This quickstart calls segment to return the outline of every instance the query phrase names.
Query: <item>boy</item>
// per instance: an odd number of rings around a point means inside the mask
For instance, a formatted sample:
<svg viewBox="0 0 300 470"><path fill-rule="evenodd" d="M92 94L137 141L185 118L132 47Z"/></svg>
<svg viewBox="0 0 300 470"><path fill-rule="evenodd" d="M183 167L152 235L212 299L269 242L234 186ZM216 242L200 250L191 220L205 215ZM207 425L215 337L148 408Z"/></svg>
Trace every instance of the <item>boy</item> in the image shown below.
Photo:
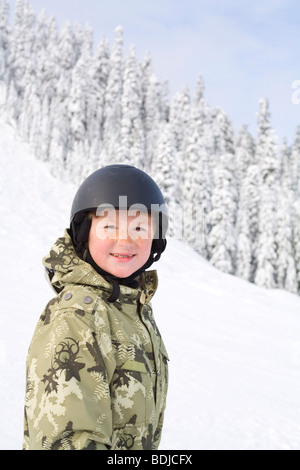
<svg viewBox="0 0 300 470"><path fill-rule="evenodd" d="M24 449L125 450L157 449L160 441L166 399L168 378L167 353L153 317L150 301L158 287L156 271L144 271L159 259L166 246L167 215L163 197L156 183L145 173L132 166L122 165L111 165L95 172L86 179L78 189L72 205L70 229L54 245L49 255L42 260L57 295L46 307L37 325L27 356L27 382L25 408Z"/></svg>

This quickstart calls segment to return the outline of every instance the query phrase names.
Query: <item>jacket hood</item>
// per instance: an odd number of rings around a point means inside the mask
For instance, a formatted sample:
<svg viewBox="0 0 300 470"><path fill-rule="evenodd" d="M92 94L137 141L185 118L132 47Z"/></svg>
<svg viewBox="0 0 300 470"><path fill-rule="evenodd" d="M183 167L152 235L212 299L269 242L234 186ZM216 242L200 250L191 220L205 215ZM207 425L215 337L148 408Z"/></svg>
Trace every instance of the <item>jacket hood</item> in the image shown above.
<svg viewBox="0 0 300 470"><path fill-rule="evenodd" d="M77 256L70 235L66 229L65 234L55 242L47 256L43 258L43 266L45 267L48 277L53 288L57 293L61 292L67 285L74 284L84 285L102 289L110 293L112 292L112 285L104 279L101 275L97 273L91 265ZM123 295L129 295L132 297L139 298L143 290L146 303L150 301L156 291L158 282L156 271L146 271L141 276L140 286L137 290L127 286L120 285L120 293Z"/></svg>

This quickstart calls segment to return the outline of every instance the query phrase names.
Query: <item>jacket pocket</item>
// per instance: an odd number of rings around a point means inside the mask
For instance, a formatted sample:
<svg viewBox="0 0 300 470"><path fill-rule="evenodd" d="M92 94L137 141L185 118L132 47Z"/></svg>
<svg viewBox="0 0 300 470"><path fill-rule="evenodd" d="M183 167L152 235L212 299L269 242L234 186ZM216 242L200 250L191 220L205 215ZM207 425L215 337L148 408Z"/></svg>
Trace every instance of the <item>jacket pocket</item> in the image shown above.
<svg viewBox="0 0 300 470"><path fill-rule="evenodd" d="M112 392L112 406L113 428L118 429L130 425L136 426L141 424L145 425L149 422L150 410L153 405L153 393L151 379L144 363L133 360L126 360L123 365L117 367L114 374L111 384Z"/></svg>

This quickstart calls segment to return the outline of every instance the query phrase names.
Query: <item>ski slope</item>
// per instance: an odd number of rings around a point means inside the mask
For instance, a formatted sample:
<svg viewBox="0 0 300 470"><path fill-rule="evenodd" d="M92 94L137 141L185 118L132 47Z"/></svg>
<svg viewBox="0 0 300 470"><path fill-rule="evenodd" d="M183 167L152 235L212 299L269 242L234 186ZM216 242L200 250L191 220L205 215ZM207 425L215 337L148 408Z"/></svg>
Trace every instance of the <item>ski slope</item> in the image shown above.
<svg viewBox="0 0 300 470"><path fill-rule="evenodd" d="M184 450L199 449L300 449L300 298L280 290L267 291L216 270L181 242L169 239L167 250L157 265L160 280L158 291L153 301L155 316L170 356L170 383L164 431L160 449ZM45 305L53 294L44 277L41 259L68 224L70 207L76 188L65 178L59 182L50 175L46 164L33 158L27 145L16 140L13 129L0 122L0 212L1 216L0 233L1 284L0 309L0 372L1 376L0 413L0 449L20 449L22 445L26 352L37 321Z"/></svg>

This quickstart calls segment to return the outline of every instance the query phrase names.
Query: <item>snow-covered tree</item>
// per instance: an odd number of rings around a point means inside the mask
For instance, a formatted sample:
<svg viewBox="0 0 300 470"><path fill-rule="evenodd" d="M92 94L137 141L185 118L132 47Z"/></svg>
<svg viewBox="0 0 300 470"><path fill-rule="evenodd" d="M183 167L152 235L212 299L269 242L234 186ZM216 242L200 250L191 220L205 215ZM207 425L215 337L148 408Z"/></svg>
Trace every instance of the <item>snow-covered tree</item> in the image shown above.
<svg viewBox="0 0 300 470"><path fill-rule="evenodd" d="M190 112L190 95L188 87L184 87L182 92L177 92L173 98L170 107L170 112L169 121L171 124L174 134L174 139L177 151L182 153L184 146L184 130L189 122Z"/></svg>
<svg viewBox="0 0 300 470"><path fill-rule="evenodd" d="M164 121L169 121L170 112L169 95L169 84L167 80L163 80L161 84L160 85L160 94L159 92L160 98L160 112L161 120Z"/></svg>
<svg viewBox="0 0 300 470"><path fill-rule="evenodd" d="M151 175L161 189L165 199L166 204L169 209L170 224L169 225L169 236L175 236L176 227L175 226L178 222L178 215L181 217L178 213L179 206L179 202L177 198L178 194L178 181L176 171L174 167L174 162L176 159L176 149L174 139L174 135L170 123L162 122L159 129L158 140L156 151L152 161L151 170Z"/></svg>
<svg viewBox="0 0 300 470"><path fill-rule="evenodd" d="M146 171L151 171L152 161L156 153L159 131L161 121L162 122L166 122L165 116L162 116L161 109L161 85L158 80L152 69L151 58L148 52L145 58L139 69L139 73L141 85L141 115L144 128L144 134L145 156L143 163L143 169Z"/></svg>
<svg viewBox="0 0 300 470"><path fill-rule="evenodd" d="M293 243L293 247L295 256L296 276L297 281L298 285L298 292L300 295L300 201L299 199L294 202L292 209L293 234L294 236Z"/></svg>
<svg viewBox="0 0 300 470"><path fill-rule="evenodd" d="M153 177L162 190L167 204L174 202L178 202L177 195L177 186L176 171L174 171L174 163L176 151L174 139L174 135L172 131L170 123L161 123L159 131L157 149L155 156L152 162L151 173Z"/></svg>
<svg viewBox="0 0 300 470"><path fill-rule="evenodd" d="M47 55L48 33L48 25L45 10L38 17L36 23L36 30L33 37L32 50L30 56L30 60L28 60L24 78L25 83L22 104L18 121L19 135L25 140L29 141L32 149L35 155L39 156L41 137L40 138L42 123L42 107L44 95L43 90L43 86L47 78L45 77L46 63L48 59Z"/></svg>
<svg viewBox="0 0 300 470"><path fill-rule="evenodd" d="M255 143L254 139L249 132L246 125L243 125L239 133L238 139L236 145L235 160L236 158L236 171L237 187L240 188L244 178L250 165L254 164L255 147Z"/></svg>
<svg viewBox="0 0 300 470"><path fill-rule="evenodd" d="M103 162L109 162L115 158L119 147L121 128L121 105L122 87L123 65L123 30L120 26L115 29L115 40L111 55L110 63L110 67L105 97L104 118L103 145L102 158Z"/></svg>
<svg viewBox="0 0 300 470"><path fill-rule="evenodd" d="M260 101L260 109L258 115L258 140L256 150L256 160L258 164L260 172L260 206L257 245L257 268L255 276L255 283L261 286L269 288L275 287L276 283L275 273L276 251L275 232L276 234L276 209L278 189L278 175L279 167L277 141L273 130L270 123L270 117L268 101L263 97Z"/></svg>
<svg viewBox="0 0 300 470"><path fill-rule="evenodd" d="M70 95L67 105L68 118L69 124L68 149L66 159L66 166L74 178L77 183L80 183L85 164L87 163L87 136L86 131L87 127L86 110L86 99L88 91L87 69L88 57L84 56L78 60L73 69L72 72Z"/></svg>
<svg viewBox="0 0 300 470"><path fill-rule="evenodd" d="M57 25L55 17L51 17L47 24L47 34L42 28L43 36L42 42L45 46L45 51L41 53L39 52L41 60L39 67L40 71L41 88L40 92L41 108L41 117L40 124L35 137L33 137L32 145L34 150L34 154L39 158L43 160L49 160L50 156L50 149L52 134L52 130L55 125L54 120L54 110L56 110L59 105L59 101L57 99L57 84L60 72L58 46L58 34ZM36 44L34 49L38 49Z"/></svg>
<svg viewBox="0 0 300 470"><path fill-rule="evenodd" d="M290 166L292 181L292 188L294 192L296 197L300 197L300 126L297 127L297 128L295 137L293 145L291 149L290 162Z"/></svg>
<svg viewBox="0 0 300 470"><path fill-rule="evenodd" d="M298 289L294 249L293 244L293 234L292 209L295 197L293 190L293 179L291 162L290 157L290 151L285 138L283 144L281 152L280 186L276 216L276 231L275 235L276 247L276 261L275 265L277 286L280 288L284 288L290 292L297 293Z"/></svg>
<svg viewBox="0 0 300 470"><path fill-rule="evenodd" d="M253 259L252 254L252 248L250 234L250 230L248 214L245 206L247 202L246 195L246 187L242 187L240 195L240 204L237 216L237 240L236 263L236 275L248 281L251 279L252 263Z"/></svg>
<svg viewBox="0 0 300 470"><path fill-rule="evenodd" d="M285 193L284 189L280 195L278 203L277 218L276 244L277 248L276 264L275 265L276 269L277 285L280 288L284 288L290 292L297 293L298 287L293 240L292 208L293 194L288 189Z"/></svg>
<svg viewBox="0 0 300 470"><path fill-rule="evenodd" d="M66 166L75 179L73 180L79 183L90 173L89 148L90 143L89 138L90 133L88 128L93 124L94 112L93 102L94 94L94 83L89 72L91 67L92 59L92 32L88 26L84 32L77 27L77 39L74 35L75 45L77 42L77 60L72 69L70 95L67 101L68 119L70 124L69 131L69 137L68 152L66 160Z"/></svg>
<svg viewBox="0 0 300 470"><path fill-rule="evenodd" d="M27 81L26 71L30 66L31 56L34 39L34 32L33 28L35 23L35 16L32 8L28 1L18 0L16 4L15 16L8 44L9 51L7 59L8 70L7 87L6 108L9 119L14 120L17 124L23 103L23 98Z"/></svg>
<svg viewBox="0 0 300 470"><path fill-rule="evenodd" d="M189 122L185 129L184 160L184 169L182 177L179 181L182 181L182 199L185 205L190 206L190 217L185 219L185 238L188 243L203 256L207 257L207 237L209 230L209 216L211 209L211 203L212 181L209 160L209 149L208 144L210 132L209 129L209 120L210 112L207 104L203 96L204 88L203 82L201 76L199 78L191 111Z"/></svg>
<svg viewBox="0 0 300 470"><path fill-rule="evenodd" d="M91 81L91 86L88 91L87 104L87 128L88 138L90 145L90 153L91 171L101 165L100 157L103 138L104 114L105 97L110 67L110 55L109 44L106 38L104 36L96 48L95 53L92 57L89 73Z"/></svg>
<svg viewBox="0 0 300 470"><path fill-rule="evenodd" d="M66 22L63 26L59 36L58 43L58 49L59 63L57 64L59 67L59 97L60 101L64 101L69 95L71 84L72 70L76 63L77 56L76 55L76 51L74 47L74 35L73 30L70 23Z"/></svg>
<svg viewBox="0 0 300 470"><path fill-rule="evenodd" d="M260 178L258 166L254 163L248 167L243 179L240 183L237 217L236 230L237 235L236 274L241 277L252 282L253 282L257 266L256 256L257 252L256 246L258 233L258 225L259 203L260 198L259 189L259 184Z"/></svg>
<svg viewBox="0 0 300 470"><path fill-rule="evenodd" d="M70 134L70 118L68 108L69 103L72 98L70 96L70 90L72 86L72 72L76 62L76 54L73 46L74 40L74 34L70 23L66 22L63 26L58 37L57 49L57 53L60 60L57 63L57 79L55 85L55 95L52 102L52 117L51 140L49 152L50 154L50 161L53 174L59 177L63 170L67 169L66 164L71 141Z"/></svg>
<svg viewBox="0 0 300 470"><path fill-rule="evenodd" d="M48 23L47 40L45 46L46 50L42 57L44 57L43 64L43 69L41 74L42 80L42 97L47 96L48 101L50 105L56 95L56 84L59 78L60 72L60 58L58 46L58 42L59 38L57 24L55 17L51 17ZM46 39L44 36L44 41Z"/></svg>
<svg viewBox="0 0 300 470"><path fill-rule="evenodd" d="M236 268L236 274L246 280L253 281L253 273L256 268L254 253L255 253L255 239L257 234L258 214L258 169L254 159L255 149L255 141L248 131L247 126L243 126L240 131L236 146L235 160L237 185L238 191L238 205L236 229L237 237Z"/></svg>
<svg viewBox="0 0 300 470"><path fill-rule="evenodd" d="M234 159L233 130L230 122L223 110L217 109L214 114L214 154L213 162L214 166L213 171L212 209L209 218L211 229L208 238L208 245L210 260L215 267L227 273L234 273L235 269L235 260L236 240L235 229L237 200L236 185L236 181L234 169Z"/></svg>
<svg viewBox="0 0 300 470"><path fill-rule="evenodd" d="M88 22L84 30L80 24L76 23L73 32L73 45L75 57L75 64L81 57L85 56L89 57L92 55L93 41L93 31Z"/></svg>
<svg viewBox="0 0 300 470"><path fill-rule="evenodd" d="M132 164L138 167L142 167L144 158L144 139L143 126L141 116L141 91L138 80L137 71L135 52L135 48L131 45L129 56L125 62L123 80L123 91L121 101L122 110L121 125L121 146L119 151L115 160L121 159L122 163Z"/></svg>
<svg viewBox="0 0 300 470"><path fill-rule="evenodd" d="M0 81L4 81L6 84L7 78L7 74L8 70L7 63L8 54L9 36L10 32L9 23L9 5L6 0L2 0L0 4Z"/></svg>

